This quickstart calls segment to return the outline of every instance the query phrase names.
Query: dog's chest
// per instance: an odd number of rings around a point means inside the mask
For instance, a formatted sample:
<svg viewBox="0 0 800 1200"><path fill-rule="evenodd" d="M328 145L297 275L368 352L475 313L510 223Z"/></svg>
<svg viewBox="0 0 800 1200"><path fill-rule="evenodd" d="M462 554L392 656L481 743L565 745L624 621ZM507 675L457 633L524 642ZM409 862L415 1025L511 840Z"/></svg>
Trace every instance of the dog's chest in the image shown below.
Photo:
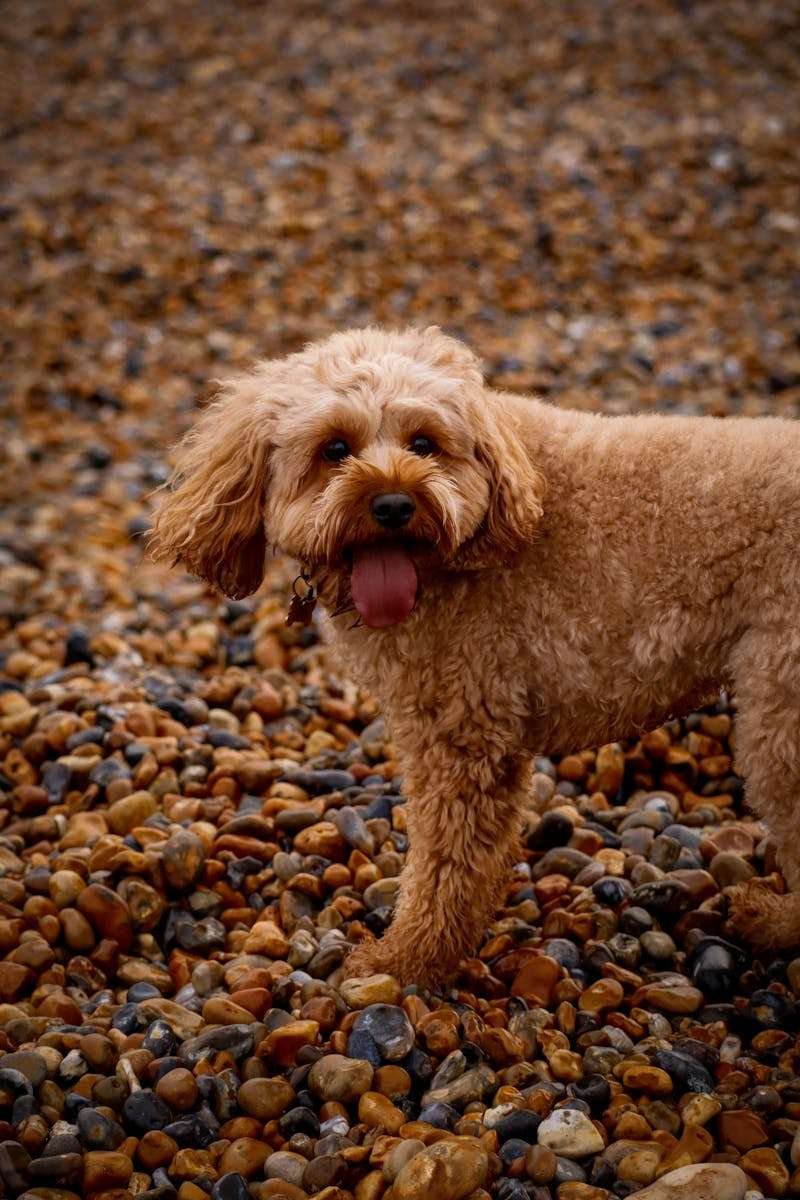
<svg viewBox="0 0 800 1200"><path fill-rule="evenodd" d="M506 696L514 710L519 707L519 695L526 691L530 660L530 631L525 628L523 607L515 603L517 597L508 572L498 572L443 580L426 588L412 617L390 630L372 631L361 628L338 630L340 645L349 673L377 696L386 709L406 701L429 715L450 713L453 722L471 720L471 714L494 715L501 720Z"/></svg>

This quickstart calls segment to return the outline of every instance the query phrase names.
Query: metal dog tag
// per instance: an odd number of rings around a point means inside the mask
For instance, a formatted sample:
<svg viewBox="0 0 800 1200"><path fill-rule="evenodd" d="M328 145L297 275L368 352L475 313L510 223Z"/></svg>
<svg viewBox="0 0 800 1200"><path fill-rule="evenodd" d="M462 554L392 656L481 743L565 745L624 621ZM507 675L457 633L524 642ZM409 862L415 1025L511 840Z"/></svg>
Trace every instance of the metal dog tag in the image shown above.
<svg viewBox="0 0 800 1200"><path fill-rule="evenodd" d="M301 574L293 581L293 593L291 597L285 623L288 626L299 624L306 626L310 625L317 600L316 592L310 580L305 574ZM306 585L307 591L303 594L298 593L297 586L301 580Z"/></svg>

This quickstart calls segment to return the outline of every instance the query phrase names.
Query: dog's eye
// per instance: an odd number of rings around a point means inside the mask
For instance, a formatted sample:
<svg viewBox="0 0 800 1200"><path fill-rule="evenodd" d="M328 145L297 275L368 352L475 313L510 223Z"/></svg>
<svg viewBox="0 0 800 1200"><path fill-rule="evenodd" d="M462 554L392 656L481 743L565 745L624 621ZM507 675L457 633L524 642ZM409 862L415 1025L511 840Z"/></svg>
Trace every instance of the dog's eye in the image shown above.
<svg viewBox="0 0 800 1200"><path fill-rule="evenodd" d="M327 443L323 449L323 456L327 461L334 462L340 461L350 456L352 452L348 442L340 438L336 438Z"/></svg>
<svg viewBox="0 0 800 1200"><path fill-rule="evenodd" d="M424 435L416 435L411 440L409 444L409 449L415 454L421 456L429 456L435 454L438 448L435 442L430 438Z"/></svg>

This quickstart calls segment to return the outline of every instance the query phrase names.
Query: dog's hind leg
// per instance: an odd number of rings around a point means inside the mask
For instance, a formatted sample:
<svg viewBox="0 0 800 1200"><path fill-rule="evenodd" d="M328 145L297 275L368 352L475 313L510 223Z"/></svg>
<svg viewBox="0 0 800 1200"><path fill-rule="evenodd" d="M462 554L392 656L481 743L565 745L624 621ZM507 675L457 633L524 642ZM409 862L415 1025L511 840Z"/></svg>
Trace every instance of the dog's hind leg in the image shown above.
<svg viewBox="0 0 800 1200"><path fill-rule="evenodd" d="M739 711L736 722L736 765L746 780L746 796L750 807L764 820L776 849L776 860L789 888L800 893L800 623L793 621L782 628L754 629L745 634L731 659ZM757 949L766 950L800 945L800 895L779 896L755 882L733 890L729 898L729 931Z"/></svg>
<svg viewBox="0 0 800 1200"><path fill-rule="evenodd" d="M350 976L386 972L405 982L432 985L446 981L455 973L460 959L472 953L499 902L508 873L518 851L522 811L529 775L527 759L515 754L490 753L458 748L449 742L438 741L408 757L404 788L407 797L410 846L393 923L381 941L362 944L353 952L344 967Z"/></svg>

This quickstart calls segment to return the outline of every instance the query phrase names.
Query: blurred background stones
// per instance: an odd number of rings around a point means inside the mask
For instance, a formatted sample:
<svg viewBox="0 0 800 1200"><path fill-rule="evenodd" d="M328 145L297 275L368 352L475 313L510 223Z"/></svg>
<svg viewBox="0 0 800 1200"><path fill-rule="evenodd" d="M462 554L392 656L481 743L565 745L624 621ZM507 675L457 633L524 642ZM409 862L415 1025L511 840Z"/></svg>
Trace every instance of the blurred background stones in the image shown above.
<svg viewBox="0 0 800 1200"><path fill-rule="evenodd" d="M142 557L153 492L169 474L169 451L221 375L354 323L436 323L471 342L493 383L591 410L796 415L800 401L800 40L796 7L763 0L367 3L30 0L5 7L1 29L0 522L0 1181L4 1195L32 1200L248 1200L602 1200L645 1192L650 1200L707 1192L719 1200L800 1195L800 1084L797 1041L800 959L757 960L724 937L725 888L757 876L781 888L762 829L747 814L735 769L732 698L627 743L538 761L521 854L503 908L449 993L432 997L384 976L342 983L340 966L349 944L387 927L407 846L398 762L374 701L329 664L317 632L283 627L291 564L275 561L258 596L232 603Z"/></svg>

